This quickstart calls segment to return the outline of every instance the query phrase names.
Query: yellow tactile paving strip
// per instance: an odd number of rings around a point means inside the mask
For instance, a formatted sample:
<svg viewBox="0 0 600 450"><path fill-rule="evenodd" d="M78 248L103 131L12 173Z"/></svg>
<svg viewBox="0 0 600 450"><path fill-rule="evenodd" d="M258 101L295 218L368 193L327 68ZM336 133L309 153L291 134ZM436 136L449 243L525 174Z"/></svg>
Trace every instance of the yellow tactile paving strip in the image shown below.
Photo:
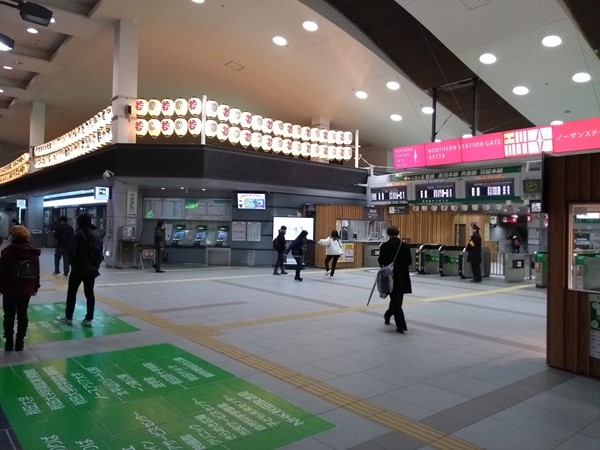
<svg viewBox="0 0 600 450"><path fill-rule="evenodd" d="M433 448L443 450L475 450L479 447L389 410L332 387L320 381L287 368L256 355L251 354L231 345L220 342L214 338L220 330L253 325L329 315L380 307L384 305L377 305L343 308L247 321L213 327L199 325L181 326L98 293L95 298L107 305L213 350L289 384L390 429L404 434ZM470 294L453 295L424 299L420 301L433 301L454 298L489 294L492 291L483 291ZM494 292L504 292L523 288L523 285L494 290Z"/></svg>

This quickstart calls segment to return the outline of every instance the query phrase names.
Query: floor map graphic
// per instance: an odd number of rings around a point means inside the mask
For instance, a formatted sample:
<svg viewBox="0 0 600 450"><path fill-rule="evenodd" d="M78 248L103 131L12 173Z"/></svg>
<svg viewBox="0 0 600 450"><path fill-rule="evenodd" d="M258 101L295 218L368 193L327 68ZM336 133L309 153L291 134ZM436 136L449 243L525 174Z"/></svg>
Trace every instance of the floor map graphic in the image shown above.
<svg viewBox="0 0 600 450"><path fill-rule="evenodd" d="M23 449L135 450L157 449L176 449L261 450L275 449L315 434L331 429L333 425L242 379L170 344L159 344L150 346L10 367L0 368L0 404Z"/></svg>
<svg viewBox="0 0 600 450"><path fill-rule="evenodd" d="M27 332L26 344L33 344L76 339L101 335L107 335L134 331L138 331L138 329L96 308L92 327L82 327L80 323L86 312L85 301L76 303L72 326L63 324L56 321L56 316L64 316L65 302L44 304L31 304L28 309L29 324Z"/></svg>

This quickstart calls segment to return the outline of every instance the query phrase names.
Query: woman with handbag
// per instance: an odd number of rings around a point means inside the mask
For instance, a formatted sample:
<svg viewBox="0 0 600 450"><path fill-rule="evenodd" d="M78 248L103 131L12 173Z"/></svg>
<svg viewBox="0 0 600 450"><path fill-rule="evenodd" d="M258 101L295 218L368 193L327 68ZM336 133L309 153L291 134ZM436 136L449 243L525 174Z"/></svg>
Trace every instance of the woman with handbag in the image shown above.
<svg viewBox="0 0 600 450"><path fill-rule="evenodd" d="M404 294L412 292L409 268L412 263L412 258L408 245L401 241L399 237L400 233L398 227L392 225L387 229L388 241L381 244L378 262L381 267L394 263L393 284L388 310L384 314L384 321L386 325L390 324L390 317L394 317L397 332L404 333L407 329L404 313L402 307Z"/></svg>

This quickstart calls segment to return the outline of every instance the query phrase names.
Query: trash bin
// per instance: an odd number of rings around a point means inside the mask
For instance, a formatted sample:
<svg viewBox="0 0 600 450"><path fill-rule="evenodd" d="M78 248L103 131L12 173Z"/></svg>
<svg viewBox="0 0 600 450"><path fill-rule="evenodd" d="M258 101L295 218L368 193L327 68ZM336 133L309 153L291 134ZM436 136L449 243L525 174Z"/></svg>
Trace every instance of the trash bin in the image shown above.
<svg viewBox="0 0 600 450"><path fill-rule="evenodd" d="M534 263L535 285L539 288L543 288L547 287L548 277L547 273L548 269L547 252L535 252Z"/></svg>
<svg viewBox="0 0 600 450"><path fill-rule="evenodd" d="M505 256L504 268L504 272L505 282L522 282L525 280L526 260L526 255L514 253L506 253Z"/></svg>

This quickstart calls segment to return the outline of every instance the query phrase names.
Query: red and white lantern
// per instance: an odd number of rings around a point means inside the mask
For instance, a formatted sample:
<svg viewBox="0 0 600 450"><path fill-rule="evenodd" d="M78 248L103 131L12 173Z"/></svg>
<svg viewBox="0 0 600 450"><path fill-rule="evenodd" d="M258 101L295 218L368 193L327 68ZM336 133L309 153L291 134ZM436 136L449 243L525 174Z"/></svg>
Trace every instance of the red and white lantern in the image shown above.
<svg viewBox="0 0 600 450"><path fill-rule="evenodd" d="M175 110L175 103L173 100L169 99L163 99L161 103L161 107L162 113L165 117L169 117L173 115Z"/></svg>
<svg viewBox="0 0 600 450"><path fill-rule="evenodd" d="M241 133L240 129L237 127L230 127L229 129L229 133L228 138L230 143L235 144L239 143L240 139Z"/></svg>
<svg viewBox="0 0 600 450"><path fill-rule="evenodd" d="M174 133L175 125L174 127L174 122L171 118L166 118L161 121L161 132L165 137L169 137Z"/></svg>
<svg viewBox="0 0 600 450"><path fill-rule="evenodd" d="M134 123L134 125L135 131L137 136L145 136L148 132L148 121L144 119L136 119Z"/></svg>
<svg viewBox="0 0 600 450"><path fill-rule="evenodd" d="M137 99L134 104L134 108L137 116L145 116L148 112L148 101L144 99Z"/></svg>
<svg viewBox="0 0 600 450"><path fill-rule="evenodd" d="M200 98L196 97L193 97L188 100L188 111L191 115L196 116L197 116L201 115L202 111L202 102ZM189 123L188 121L188 125L189 127Z"/></svg>
<svg viewBox="0 0 600 450"><path fill-rule="evenodd" d="M202 124L201 120L197 117L193 117L189 119L188 118L187 124L188 122L188 130L191 135L195 137L199 136L201 134Z"/></svg>

